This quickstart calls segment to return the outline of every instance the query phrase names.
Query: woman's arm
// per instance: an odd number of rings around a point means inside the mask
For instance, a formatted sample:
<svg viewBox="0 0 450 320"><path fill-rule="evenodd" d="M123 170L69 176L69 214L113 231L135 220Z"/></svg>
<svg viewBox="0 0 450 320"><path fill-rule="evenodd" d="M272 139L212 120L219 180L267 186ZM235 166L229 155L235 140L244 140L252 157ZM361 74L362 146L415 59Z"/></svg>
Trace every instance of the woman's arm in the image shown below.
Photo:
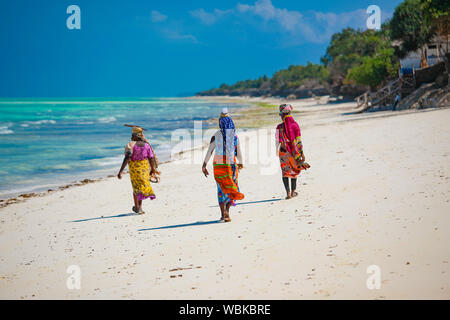
<svg viewBox="0 0 450 320"><path fill-rule="evenodd" d="M276 128L275 139L275 147L276 155L279 156L280 146L281 145L280 140L280 131L279 127Z"/></svg>
<svg viewBox="0 0 450 320"><path fill-rule="evenodd" d="M298 155L297 153L296 159L302 161L300 162L304 162L305 160L304 152L303 151L303 147L301 139L301 136L298 136L294 142L296 146L297 151L298 149Z"/></svg>
<svg viewBox="0 0 450 320"><path fill-rule="evenodd" d="M210 144L207 151L202 167L202 171L204 174L206 178L209 174L208 170L206 168L207 163L208 163L215 148L215 136L213 136L210 141Z"/></svg>
<svg viewBox="0 0 450 320"><path fill-rule="evenodd" d="M154 157L148 158L150 165L151 169L151 173L155 173L159 174L159 171L157 171L156 162Z"/></svg>
<svg viewBox="0 0 450 320"><path fill-rule="evenodd" d="M121 179L122 177L122 173L124 169L128 163L131 156L131 153L127 153L124 158L120 169L118 175L117 174L118 179Z"/></svg>
<svg viewBox="0 0 450 320"><path fill-rule="evenodd" d="M153 156L155 162L155 166L156 170L158 167L158 163L157 158L150 143L146 140L146 144L147 142L150 148L150 150Z"/></svg>
<svg viewBox="0 0 450 320"><path fill-rule="evenodd" d="M301 132L300 128L298 125L298 124L293 127L294 129L295 137L296 137L294 141L293 140L294 148L296 151L295 159L300 161L303 162L305 161L305 157L303 151L303 146L301 136Z"/></svg>
<svg viewBox="0 0 450 320"><path fill-rule="evenodd" d="M240 144L240 140L241 139L237 138L236 155L236 157L239 163L237 165L239 169L242 169L243 167L243 162L241 149Z"/></svg>
<svg viewBox="0 0 450 320"><path fill-rule="evenodd" d="M157 170L157 166L155 157L153 151L152 147L147 142L146 147L148 150L148 156L147 158L149 162L151 170L151 173L160 174L159 170L158 172Z"/></svg>

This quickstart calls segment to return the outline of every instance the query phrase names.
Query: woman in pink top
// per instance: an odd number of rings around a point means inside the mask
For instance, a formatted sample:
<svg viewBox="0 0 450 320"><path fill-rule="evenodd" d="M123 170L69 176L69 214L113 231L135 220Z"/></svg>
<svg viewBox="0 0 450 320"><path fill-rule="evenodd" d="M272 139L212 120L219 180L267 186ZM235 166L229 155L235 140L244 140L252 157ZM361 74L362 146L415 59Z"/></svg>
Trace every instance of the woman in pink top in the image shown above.
<svg viewBox="0 0 450 320"><path fill-rule="evenodd" d="M132 140L125 148L125 156L122 165L118 174L118 178L120 179L123 171L127 164L129 165L130 174L130 178L133 190L134 205L131 209L135 212L141 214L145 213L142 209L142 200L149 198L152 200L156 198L150 183L150 175L158 174L156 167L155 157L149 144L145 142L145 139L143 135L143 129L138 127L132 127Z"/></svg>
<svg viewBox="0 0 450 320"><path fill-rule="evenodd" d="M302 170L308 169L311 166L305 162L305 157L303 151L300 128L298 124L293 118L291 114L293 107L289 104L282 104L279 108L280 113L279 114L283 122L278 125L276 129L276 147L277 153L280 159L280 163L282 174L282 180L287 194L286 199L289 199L298 195L296 191L296 187L297 177ZM289 177L291 181L291 188L289 188Z"/></svg>

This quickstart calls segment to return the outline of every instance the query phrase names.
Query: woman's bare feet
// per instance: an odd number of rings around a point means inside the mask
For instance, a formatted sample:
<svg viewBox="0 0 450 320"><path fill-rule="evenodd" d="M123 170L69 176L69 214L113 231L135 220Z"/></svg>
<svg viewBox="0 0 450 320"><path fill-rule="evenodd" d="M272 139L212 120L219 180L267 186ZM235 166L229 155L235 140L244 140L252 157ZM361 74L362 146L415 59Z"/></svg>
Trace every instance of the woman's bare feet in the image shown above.
<svg viewBox="0 0 450 320"><path fill-rule="evenodd" d="M293 191L291 193L291 198L294 197L295 197L299 194L297 192Z"/></svg>
<svg viewBox="0 0 450 320"><path fill-rule="evenodd" d="M287 195L285 199L288 200L286 199L291 199L292 197L290 193L287 193Z"/></svg>
<svg viewBox="0 0 450 320"><path fill-rule="evenodd" d="M229 212L227 211L225 211L223 217L223 221L227 222L231 222L231 220L229 216Z"/></svg>

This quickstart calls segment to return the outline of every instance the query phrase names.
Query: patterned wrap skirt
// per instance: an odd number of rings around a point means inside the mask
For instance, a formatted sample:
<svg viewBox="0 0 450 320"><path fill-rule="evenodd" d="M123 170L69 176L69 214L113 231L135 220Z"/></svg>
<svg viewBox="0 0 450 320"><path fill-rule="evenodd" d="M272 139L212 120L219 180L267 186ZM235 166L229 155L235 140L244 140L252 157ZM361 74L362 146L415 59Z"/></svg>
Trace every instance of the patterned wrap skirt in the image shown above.
<svg viewBox="0 0 450 320"><path fill-rule="evenodd" d="M129 161L130 178L133 190L133 193L137 196L138 200L143 200L149 198L152 200L156 198L156 197L151 186L150 179L150 167L148 159L143 159L145 160Z"/></svg>
<svg viewBox="0 0 450 320"><path fill-rule="evenodd" d="M240 193L237 180L238 174L237 168L235 164L223 164L213 163L214 172L214 176L216 181L218 193L218 200L219 204L226 204L230 203L235 206L235 200L241 200L244 198L244 194Z"/></svg>
<svg viewBox="0 0 450 320"><path fill-rule="evenodd" d="M282 173L282 177L295 178L300 174L301 170L302 170L306 169L297 162L294 157L290 152L280 150L279 152L280 164Z"/></svg>

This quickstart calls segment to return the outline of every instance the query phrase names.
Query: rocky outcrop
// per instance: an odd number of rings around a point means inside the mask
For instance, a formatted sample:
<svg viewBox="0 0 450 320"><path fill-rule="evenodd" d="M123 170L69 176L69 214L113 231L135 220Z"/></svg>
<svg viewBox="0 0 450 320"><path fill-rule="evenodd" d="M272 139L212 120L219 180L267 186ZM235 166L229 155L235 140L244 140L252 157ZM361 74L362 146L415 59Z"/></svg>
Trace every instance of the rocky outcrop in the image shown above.
<svg viewBox="0 0 450 320"><path fill-rule="evenodd" d="M425 68L415 70L415 76L416 86L420 86L425 83L430 83L435 81L440 75L444 74L446 70L445 68L445 64L443 61L432 66Z"/></svg>
<svg viewBox="0 0 450 320"><path fill-rule="evenodd" d="M424 84L422 86L400 101L398 109L419 109L431 107L450 107L450 84L443 87L439 86L435 81L434 83L430 83Z"/></svg>

